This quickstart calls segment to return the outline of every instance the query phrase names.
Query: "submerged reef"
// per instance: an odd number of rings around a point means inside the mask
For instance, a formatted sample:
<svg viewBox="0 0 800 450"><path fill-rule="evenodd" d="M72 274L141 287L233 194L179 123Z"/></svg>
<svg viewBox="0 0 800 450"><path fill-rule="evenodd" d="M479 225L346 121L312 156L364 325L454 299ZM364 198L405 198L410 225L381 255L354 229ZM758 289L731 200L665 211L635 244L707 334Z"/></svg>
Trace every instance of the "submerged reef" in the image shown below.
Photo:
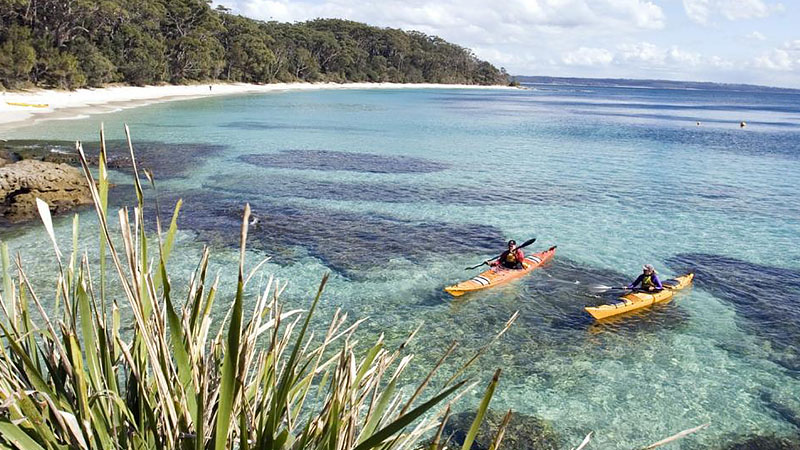
<svg viewBox="0 0 800 450"><path fill-rule="evenodd" d="M795 375L800 375L800 349L796 346L800 339L800 270L763 265L725 256L700 253L686 253L677 255L666 262L672 267L695 271L696 275L694 283L721 300L733 306L736 312L737 325L746 331L763 339L771 346L769 353L772 360L790 370Z"/></svg>

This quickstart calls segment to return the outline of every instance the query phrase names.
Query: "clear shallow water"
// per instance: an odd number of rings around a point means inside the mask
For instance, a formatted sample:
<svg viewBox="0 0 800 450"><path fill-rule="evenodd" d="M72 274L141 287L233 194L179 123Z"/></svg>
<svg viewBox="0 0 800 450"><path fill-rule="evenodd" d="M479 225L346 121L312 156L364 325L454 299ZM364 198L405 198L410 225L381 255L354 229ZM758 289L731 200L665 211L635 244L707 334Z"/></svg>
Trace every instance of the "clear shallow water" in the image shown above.
<svg viewBox="0 0 800 450"><path fill-rule="evenodd" d="M266 254L275 257L265 270L289 282L288 301L304 305L324 271L335 272L325 297L323 317L339 306L356 317L370 316L364 333L383 332L395 343L421 322L427 324L413 347L420 372L431 365L451 340L461 341L461 356L470 354L501 327L514 310L522 312L518 323L471 375L488 380L496 366L505 369L493 405L550 420L567 445L577 445L588 431L596 430L595 448L632 448L707 421L713 425L690 442L713 448L747 434L790 434L798 432L800 377L798 310L800 306L800 182L800 95L716 90L706 91L538 86L539 90L496 90L323 91L224 97L162 104L70 121L50 121L4 134L3 138L72 139L95 140L101 119L113 139L121 137L122 123L130 124L135 143L187 144L169 164L153 157L163 211L178 197L186 199L178 252L173 255L172 269L189 276L204 243L212 243L214 268L233 287L237 215L248 201L260 223L251 231L251 266ZM699 272L696 286L665 306L609 324L593 324L581 307L600 300L587 295L587 284L618 284L635 276L644 262L653 263L664 277L694 268ZM505 239L537 236L537 250L559 245L554 264L513 285L452 300L440 289L473 273L462 270L501 250ZM36 226L0 233L43 286L53 260L42 229ZM118 203L126 199L126 174L116 173ZM58 226L65 247L69 242L71 218L62 218ZM188 159L185 152L203 147L202 157ZM97 238L86 232L80 246L91 246ZM86 230L94 220L89 213L80 216Z"/></svg>

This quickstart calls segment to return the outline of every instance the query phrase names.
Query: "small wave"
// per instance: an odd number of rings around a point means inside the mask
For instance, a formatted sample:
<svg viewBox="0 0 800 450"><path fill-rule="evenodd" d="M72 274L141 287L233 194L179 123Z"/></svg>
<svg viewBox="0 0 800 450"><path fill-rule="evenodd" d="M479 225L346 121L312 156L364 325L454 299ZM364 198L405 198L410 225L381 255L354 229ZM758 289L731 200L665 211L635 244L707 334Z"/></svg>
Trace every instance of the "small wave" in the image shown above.
<svg viewBox="0 0 800 450"><path fill-rule="evenodd" d="M90 116L86 114L80 114L78 115L66 117L58 117L48 118L48 120L77 120L89 118Z"/></svg>

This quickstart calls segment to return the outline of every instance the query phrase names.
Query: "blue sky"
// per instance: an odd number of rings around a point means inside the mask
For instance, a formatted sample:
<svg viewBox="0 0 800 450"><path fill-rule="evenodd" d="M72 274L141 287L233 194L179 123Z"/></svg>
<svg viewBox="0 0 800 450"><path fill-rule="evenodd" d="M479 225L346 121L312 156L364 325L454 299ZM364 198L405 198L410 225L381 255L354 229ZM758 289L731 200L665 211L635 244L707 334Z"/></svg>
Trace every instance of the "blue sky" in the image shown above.
<svg viewBox="0 0 800 450"><path fill-rule="evenodd" d="M294 22L323 17L345 18L379 26L423 31L472 49L478 56L519 75L536 75L625 78L647 78L747 83L800 88L800 0L438 0L392 0L372 1L350 0L216 0L214 4L227 6L237 13L257 19Z"/></svg>

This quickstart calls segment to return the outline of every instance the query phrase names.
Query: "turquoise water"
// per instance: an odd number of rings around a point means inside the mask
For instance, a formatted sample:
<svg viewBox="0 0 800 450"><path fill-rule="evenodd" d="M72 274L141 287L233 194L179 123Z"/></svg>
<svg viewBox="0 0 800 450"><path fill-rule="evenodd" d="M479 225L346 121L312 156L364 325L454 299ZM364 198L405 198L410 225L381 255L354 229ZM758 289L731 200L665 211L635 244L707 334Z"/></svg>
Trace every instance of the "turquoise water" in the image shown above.
<svg viewBox="0 0 800 450"><path fill-rule="evenodd" d="M628 89L611 87L537 86L530 90L379 90L298 92L222 97L161 104L74 120L46 121L5 133L3 139L95 140L102 120L111 138L122 138L122 124L129 124L143 160L156 174L162 211L180 197L186 201L173 270L189 277L204 244L213 245L213 266L230 288L235 279L237 224L244 203L249 201L258 220L251 233L249 264L272 255L264 271L289 282L288 302L303 306L324 272L335 274L324 298L323 317L339 306L353 317L369 317L363 339L382 331L395 344L421 322L426 324L412 348L420 374L433 363L451 340L461 341L460 356L467 356L498 331L514 311L520 310L520 320L470 376L488 380L496 366L505 369L492 408L510 408L551 421L566 446L576 446L588 431L597 432L592 448L621 449L643 445L708 421L712 427L684 442L683 446L718 447L747 435L793 435L800 425L800 245L800 94L761 91ZM663 278L697 270L697 284L668 304L609 324L594 324L581 308L613 297L593 298L590 285L623 283L635 277L644 263L653 263ZM554 263L515 284L453 300L440 289L477 272L463 270L502 250L506 239L524 240L536 236L535 252L558 244ZM0 233L13 251L20 251L31 276L44 286L53 263L42 228L31 226ZM127 174L114 172L116 203L130 200ZM72 219L61 218L56 228L67 246ZM90 247L97 237L90 233L81 238L81 248ZM80 221L89 229L93 216L84 212ZM460 407L473 407L479 392Z"/></svg>

